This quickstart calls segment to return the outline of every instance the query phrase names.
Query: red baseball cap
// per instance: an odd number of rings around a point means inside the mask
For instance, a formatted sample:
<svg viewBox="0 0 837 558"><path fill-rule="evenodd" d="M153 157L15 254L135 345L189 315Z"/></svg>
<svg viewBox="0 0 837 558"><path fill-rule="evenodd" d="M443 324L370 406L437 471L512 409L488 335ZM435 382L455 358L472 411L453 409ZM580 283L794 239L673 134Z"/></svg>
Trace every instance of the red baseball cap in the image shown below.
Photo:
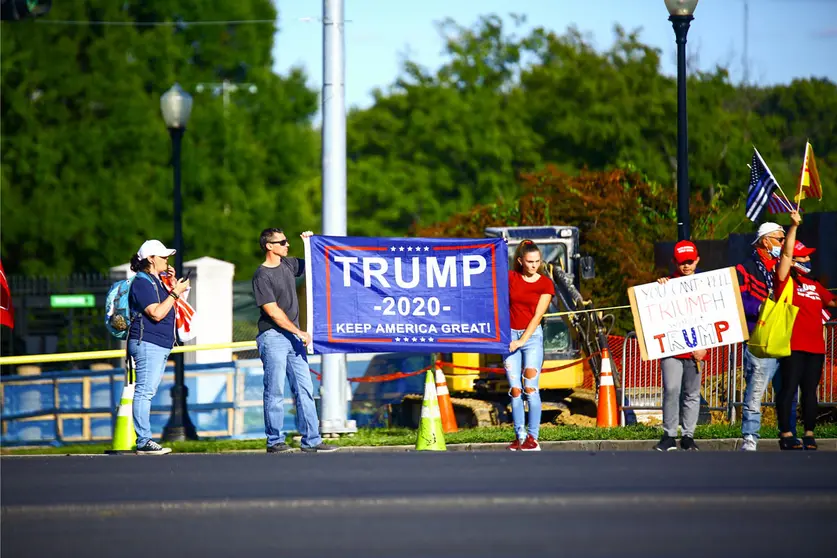
<svg viewBox="0 0 837 558"><path fill-rule="evenodd" d="M692 241L684 240L677 243L674 248L674 260L679 264L688 261L695 261L698 257L698 251L696 246Z"/></svg>
<svg viewBox="0 0 837 558"><path fill-rule="evenodd" d="M809 255L816 251L816 249L807 247L800 241L796 241L794 246L793 257L804 257Z"/></svg>

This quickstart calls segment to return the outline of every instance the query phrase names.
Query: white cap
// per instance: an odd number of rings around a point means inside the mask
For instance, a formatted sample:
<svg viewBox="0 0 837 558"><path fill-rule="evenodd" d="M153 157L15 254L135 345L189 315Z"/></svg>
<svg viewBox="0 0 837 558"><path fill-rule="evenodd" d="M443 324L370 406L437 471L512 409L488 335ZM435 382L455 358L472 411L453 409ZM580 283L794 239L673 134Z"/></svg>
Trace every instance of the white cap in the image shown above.
<svg viewBox="0 0 837 558"><path fill-rule="evenodd" d="M780 231L784 233L783 227L776 223L770 222L765 222L759 226L755 239L752 244L754 245L763 237L768 234Z"/></svg>
<svg viewBox="0 0 837 558"><path fill-rule="evenodd" d="M148 240L143 243L137 253L140 259L144 260L151 256L168 257L175 254L177 250L166 248L164 244L158 240Z"/></svg>

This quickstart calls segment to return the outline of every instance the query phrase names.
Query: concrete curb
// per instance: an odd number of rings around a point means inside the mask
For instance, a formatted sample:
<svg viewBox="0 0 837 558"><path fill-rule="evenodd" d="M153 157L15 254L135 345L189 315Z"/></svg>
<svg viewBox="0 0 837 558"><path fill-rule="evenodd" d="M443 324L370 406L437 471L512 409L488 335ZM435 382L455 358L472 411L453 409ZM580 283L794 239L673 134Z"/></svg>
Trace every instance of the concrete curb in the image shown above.
<svg viewBox="0 0 837 558"><path fill-rule="evenodd" d="M610 452L631 451L651 451L658 440L584 440L562 441L541 441L542 451ZM414 445L397 445L393 446L342 446L339 453L394 453L415 452ZM736 451L740 450L741 438L729 438L727 439L696 439L701 451ZM491 452L506 451L507 442L500 443L482 443L448 444L446 450L457 452ZM2 458L21 457L62 457L66 456L85 457L98 457L104 454L45 454L22 455L2 454ZM212 453L208 452L180 453L176 452L170 455L210 455L253 453L266 453L261 450L236 450ZM763 439L759 445L758 452L780 452L776 439ZM817 439L819 451L837 451L837 438L833 439ZM280 455L295 454L303 454L296 447Z"/></svg>
<svg viewBox="0 0 837 558"><path fill-rule="evenodd" d="M634 451L651 451L658 440L585 440L563 441L541 441L542 451L574 451L597 452ZM696 439L701 451L736 451L740 449L741 439L735 438L728 439ZM447 450L468 452L483 451L506 451L507 443L485 443L447 444ZM339 451L353 453L382 452L406 452L415 451L414 446L400 445L398 446L345 446ZM837 439L817 439L819 451L837 451ZM780 451L776 439L765 439L759 443L759 452Z"/></svg>

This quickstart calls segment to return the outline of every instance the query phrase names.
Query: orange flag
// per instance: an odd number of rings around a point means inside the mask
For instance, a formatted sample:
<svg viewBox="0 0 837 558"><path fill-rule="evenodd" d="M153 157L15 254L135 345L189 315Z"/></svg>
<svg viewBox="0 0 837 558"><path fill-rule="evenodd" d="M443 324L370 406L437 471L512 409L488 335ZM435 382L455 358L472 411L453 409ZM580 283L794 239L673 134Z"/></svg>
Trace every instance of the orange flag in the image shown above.
<svg viewBox="0 0 837 558"><path fill-rule="evenodd" d="M806 148L800 178L799 190L794 199L798 206L802 199L813 198L822 199L822 189L815 161L813 148L810 143L806 142Z"/></svg>

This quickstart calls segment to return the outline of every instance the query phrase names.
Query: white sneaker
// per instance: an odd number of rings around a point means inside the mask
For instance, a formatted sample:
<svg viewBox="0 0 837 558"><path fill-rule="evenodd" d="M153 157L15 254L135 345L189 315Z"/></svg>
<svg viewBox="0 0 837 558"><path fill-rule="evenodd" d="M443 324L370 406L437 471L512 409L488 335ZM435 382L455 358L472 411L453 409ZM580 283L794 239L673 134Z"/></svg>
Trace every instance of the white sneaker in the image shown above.
<svg viewBox="0 0 837 558"><path fill-rule="evenodd" d="M143 447L136 450L137 455L165 455L171 452L171 448L163 447L158 444L152 440L149 440Z"/></svg>
<svg viewBox="0 0 837 558"><path fill-rule="evenodd" d="M752 436L744 436L740 449L740 451L757 451L757 440Z"/></svg>

